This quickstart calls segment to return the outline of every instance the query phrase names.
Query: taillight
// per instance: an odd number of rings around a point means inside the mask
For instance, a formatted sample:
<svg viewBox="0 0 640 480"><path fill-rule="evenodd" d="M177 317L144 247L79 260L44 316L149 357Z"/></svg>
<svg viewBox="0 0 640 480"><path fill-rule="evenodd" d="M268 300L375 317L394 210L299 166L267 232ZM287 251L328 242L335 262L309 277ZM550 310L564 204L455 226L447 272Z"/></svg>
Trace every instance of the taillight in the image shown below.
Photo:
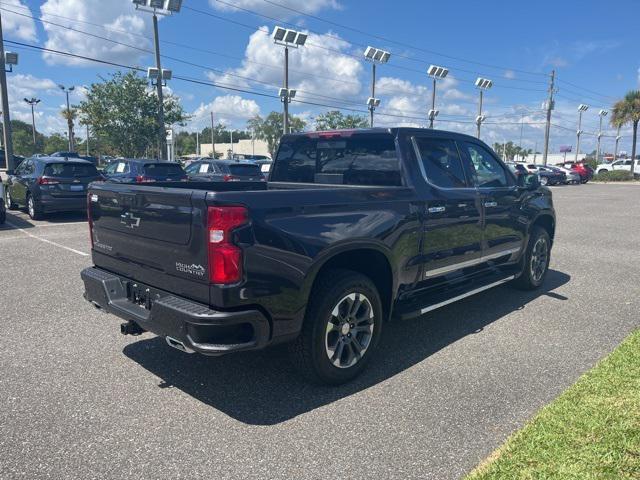
<svg viewBox="0 0 640 480"><path fill-rule="evenodd" d="M37 178L37 184L42 185L52 185L61 183L59 181L52 178L41 176Z"/></svg>
<svg viewBox="0 0 640 480"><path fill-rule="evenodd" d="M151 183L156 181L155 179L140 175L139 175L137 176L136 177L136 183Z"/></svg>
<svg viewBox="0 0 640 480"><path fill-rule="evenodd" d="M243 268L242 270L243 257L241 248L234 244L232 238L233 230L248 222L248 210L242 206L218 206L208 207L207 228L208 253L209 257L209 278L211 283L218 284L231 284L239 282L242 278Z"/></svg>
<svg viewBox="0 0 640 480"><path fill-rule="evenodd" d="M91 203L92 203L91 199L93 195L94 194L88 193L87 196L87 215L89 228L91 247L94 248L93 226L93 221Z"/></svg>
<svg viewBox="0 0 640 480"><path fill-rule="evenodd" d="M238 181L239 179L233 176L234 175L225 174L223 177L223 181Z"/></svg>

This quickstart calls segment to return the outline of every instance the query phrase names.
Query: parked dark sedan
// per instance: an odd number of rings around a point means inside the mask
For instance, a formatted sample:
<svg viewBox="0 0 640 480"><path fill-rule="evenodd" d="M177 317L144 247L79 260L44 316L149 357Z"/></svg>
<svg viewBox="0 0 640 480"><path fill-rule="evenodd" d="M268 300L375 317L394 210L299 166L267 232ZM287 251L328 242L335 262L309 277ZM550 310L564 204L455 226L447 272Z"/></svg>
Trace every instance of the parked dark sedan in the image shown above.
<svg viewBox="0 0 640 480"><path fill-rule="evenodd" d="M555 185L564 184L567 182L567 178L566 174L558 169L551 168L546 166L538 166L538 173L541 185Z"/></svg>
<svg viewBox="0 0 640 480"><path fill-rule="evenodd" d="M160 162L156 160L142 159L118 159L108 164L103 171L107 181L119 183L144 183L172 181L187 181L188 177L185 171L178 163L170 162Z"/></svg>
<svg viewBox="0 0 640 480"><path fill-rule="evenodd" d="M260 165L253 162L245 161L201 159L191 164L185 169L191 180L204 181L262 181L267 181L260 169Z"/></svg>
<svg viewBox="0 0 640 480"><path fill-rule="evenodd" d="M93 164L83 160L58 157L33 157L25 159L14 171L7 171L8 179L5 189L5 202L8 209L15 209L21 206L25 206L30 217L35 220L41 219L46 213L65 211L86 211L86 191L89 183L103 178Z"/></svg>

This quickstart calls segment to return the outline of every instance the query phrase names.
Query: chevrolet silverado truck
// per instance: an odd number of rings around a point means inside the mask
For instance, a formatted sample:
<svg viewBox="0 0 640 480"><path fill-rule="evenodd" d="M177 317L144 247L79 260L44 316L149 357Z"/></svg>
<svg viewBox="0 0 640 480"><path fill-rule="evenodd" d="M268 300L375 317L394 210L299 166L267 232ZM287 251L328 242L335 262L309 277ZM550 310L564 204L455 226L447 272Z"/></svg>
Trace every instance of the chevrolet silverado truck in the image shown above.
<svg viewBox="0 0 640 480"><path fill-rule="evenodd" d="M165 338L169 345L185 352L218 355L288 343L294 366L313 381L337 385L356 377L371 360L386 322L414 317L507 282L524 289L540 288L547 272L556 224L551 191L540 185L536 175L515 176L486 144L475 138L451 132L411 128L380 128L290 134L282 137L268 182L193 182L140 185L93 183L87 196L93 265L82 272L86 299L100 309L122 318L121 333L137 335L147 331Z"/></svg>

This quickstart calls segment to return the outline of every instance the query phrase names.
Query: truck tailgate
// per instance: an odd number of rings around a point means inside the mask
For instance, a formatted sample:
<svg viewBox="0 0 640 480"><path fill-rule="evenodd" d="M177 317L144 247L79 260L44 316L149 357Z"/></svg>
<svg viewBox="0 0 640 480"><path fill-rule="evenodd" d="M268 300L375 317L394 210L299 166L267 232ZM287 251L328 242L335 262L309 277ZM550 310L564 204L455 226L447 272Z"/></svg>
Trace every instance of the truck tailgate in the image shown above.
<svg viewBox="0 0 640 480"><path fill-rule="evenodd" d="M207 303L209 299L208 289L207 254L205 242L206 215L205 192L188 189L107 183L103 184L92 184L89 195L93 226L94 260L96 266L120 273L133 279L160 288L164 288Z"/></svg>

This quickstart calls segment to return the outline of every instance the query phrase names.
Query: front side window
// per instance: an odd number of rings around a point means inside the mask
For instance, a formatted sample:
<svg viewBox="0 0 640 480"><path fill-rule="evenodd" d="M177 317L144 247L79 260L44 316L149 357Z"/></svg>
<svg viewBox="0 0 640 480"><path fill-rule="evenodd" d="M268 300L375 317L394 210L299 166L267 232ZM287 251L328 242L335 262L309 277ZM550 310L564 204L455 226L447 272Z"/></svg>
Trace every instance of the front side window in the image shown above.
<svg viewBox="0 0 640 480"><path fill-rule="evenodd" d="M492 188L507 187L513 184L512 178L507 173L505 169L499 161L486 149L480 145L469 143L464 143L464 148L470 160L472 173L476 186L482 188Z"/></svg>
<svg viewBox="0 0 640 480"><path fill-rule="evenodd" d="M393 136L389 134L355 134L346 136L338 135L326 137L299 136L281 144L271 177L271 181L379 186L402 186L402 179Z"/></svg>
<svg viewBox="0 0 640 480"><path fill-rule="evenodd" d="M430 183L438 187L445 188L464 188L468 186L465 176L462 162L455 141L448 139L426 138L416 138L415 141L426 177Z"/></svg>
<svg viewBox="0 0 640 480"><path fill-rule="evenodd" d="M196 163L192 163L185 168L186 173L193 175L198 173L200 168L202 164L199 162L194 162Z"/></svg>

